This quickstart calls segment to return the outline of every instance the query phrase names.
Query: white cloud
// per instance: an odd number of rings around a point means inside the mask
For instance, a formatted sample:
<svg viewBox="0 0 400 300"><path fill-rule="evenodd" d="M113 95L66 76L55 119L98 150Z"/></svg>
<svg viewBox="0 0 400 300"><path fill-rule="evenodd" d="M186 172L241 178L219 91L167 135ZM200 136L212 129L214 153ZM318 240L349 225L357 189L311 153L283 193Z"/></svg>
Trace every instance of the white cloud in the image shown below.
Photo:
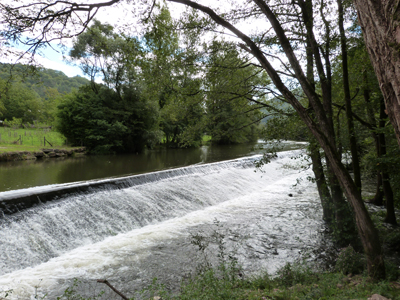
<svg viewBox="0 0 400 300"><path fill-rule="evenodd" d="M67 64L63 62L53 61L38 55L36 58L39 63L45 68L50 69L62 71L63 73L69 77L73 77L78 75L83 77L84 76L82 72L79 67L68 65Z"/></svg>

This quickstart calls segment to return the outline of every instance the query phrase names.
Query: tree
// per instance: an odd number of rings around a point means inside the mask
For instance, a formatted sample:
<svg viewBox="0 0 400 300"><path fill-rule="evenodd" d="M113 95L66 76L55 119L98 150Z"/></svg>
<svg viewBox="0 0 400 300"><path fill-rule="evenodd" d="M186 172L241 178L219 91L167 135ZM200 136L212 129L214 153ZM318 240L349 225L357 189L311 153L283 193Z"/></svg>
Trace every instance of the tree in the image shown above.
<svg viewBox="0 0 400 300"><path fill-rule="evenodd" d="M39 96L33 91L27 88L22 84L17 82L12 84L0 80L0 90L1 100L4 106L4 109L2 118L5 120L11 120L14 118L21 119L23 123L34 123L32 122L39 119L39 118L42 107Z"/></svg>
<svg viewBox="0 0 400 300"><path fill-rule="evenodd" d="M346 111L346 117L348 128L350 147L352 158L352 163L354 176L354 180L357 187L361 190L361 172L359 162L359 157L357 147L357 143L355 134L354 123L352 114L352 110L350 90L349 74L348 65L348 56L347 54L348 48L344 25L344 15L343 0L337 0L338 8L338 12L339 18L338 22L340 34L340 39L341 49L343 86L345 103Z"/></svg>
<svg viewBox="0 0 400 300"><path fill-rule="evenodd" d="M362 200L360 192L342 162L336 147L333 129L331 109L331 89L328 83L329 79L329 72L325 72L325 67L329 67L329 59L324 61L313 24L313 2L309 0L288 1L284 0L272 3L261 0L254 0L246 3L244 7L238 7L229 12L218 11L190 0L169 0L170 3L179 3L202 12L212 20L217 25L219 30L227 30L240 41L240 47L252 55L262 69L266 72L273 82L276 91L292 106L323 150L329 165L339 182L353 210L359 235L366 255L369 275L375 278L381 278L385 276L385 271L382 252L377 231ZM62 26L58 29L59 37L64 34L67 29L66 24L77 24L73 18L75 12L82 11L88 13L80 25L86 27L98 8L118 3L118 0L108 2L96 4L80 4L64 1L61 8L57 6L60 2L52 2L48 4L34 4L17 9L13 9L3 5L4 18L8 24L14 25L2 35L9 38L18 38L26 30L38 26L42 29L38 42L45 40L49 35L51 28L48 23ZM239 15L250 18L257 17L266 22L264 34L259 35L246 34L233 24ZM300 61L305 51L298 51L307 48L314 64L320 90L316 90L314 83L304 72ZM278 70L271 62L273 55L266 48L271 40L278 41L285 58L283 62L284 69ZM306 104L301 103L293 92L293 86L300 87L307 100ZM299 38L296 42L288 37L294 27L306 38ZM400 94L383 85L385 95ZM279 8L289 8L291 13L281 14ZM394 103L388 104L388 100L393 99L386 96L388 110L392 110ZM68 32L68 36L80 33L78 28L73 32ZM395 72L389 72L392 77L400 78ZM394 112L390 112L392 121L395 121ZM383 58L385 53L380 53L378 57ZM400 134L400 130L396 128L396 133ZM228 21L232 15L232 22ZM361 3L363 0L355 0ZM398 83L394 87L400 86Z"/></svg>
<svg viewBox="0 0 400 300"><path fill-rule="evenodd" d="M354 0L354 4L357 10L360 23L369 55L379 82L380 87L384 96L386 108L386 112L394 128L398 143L400 147L400 11L399 2L392 0L379 1L369 0Z"/></svg>
<svg viewBox="0 0 400 300"><path fill-rule="evenodd" d="M249 62L239 56L239 52L232 43L222 42L214 40L208 48L207 52L209 56L206 62L206 72L204 80L206 99L205 103L207 112L206 123L207 131L212 137L212 143L221 144L237 143L254 141L258 138L257 129L257 125L266 116L259 110L263 107L265 92L258 88L268 85L268 80L262 77L260 70ZM259 103L252 102L253 100Z"/></svg>
<svg viewBox="0 0 400 300"><path fill-rule="evenodd" d="M97 84L95 89L90 86L82 87L78 92L66 96L59 108L58 116L59 120L58 129L68 140L72 145L81 146L86 146L91 153L116 153L127 152L131 153L142 152L146 146L152 148L159 138L157 128L157 108L140 96L140 90L132 86L126 86L122 87L123 97L121 98L116 91Z"/></svg>
<svg viewBox="0 0 400 300"><path fill-rule="evenodd" d="M387 121L387 116L384 112L385 109L383 99L376 76L368 59L368 54L361 36L352 39L352 46L349 50L349 78L351 83L352 105L354 109L352 113L354 117L358 141L365 141L359 144L359 150L361 155L364 171L364 177L368 177L374 172L377 176L377 187L375 196L369 202L379 205L384 205L384 197L386 202L387 215L385 221L393 224L397 224L394 212L394 199L391 181L396 182L390 179L397 172L391 172L391 167L398 169L398 165L395 159L395 155L390 155L390 164L387 160L386 149L386 144L390 145L393 138L390 128L394 129ZM342 94L338 86L342 84L342 72L338 70L341 66L340 61L334 66L335 90L335 105L338 109L335 113L337 116L338 124L345 106L341 100ZM397 183L392 186L397 188ZM352 27L357 31L358 27Z"/></svg>
<svg viewBox="0 0 400 300"><path fill-rule="evenodd" d="M304 74L298 59L281 23L268 4L261 0L254 0L256 6L268 20L276 35L293 71L293 74L307 97L315 118L298 100L283 82L279 74L271 64L267 57L254 41L210 8L188 0L172 0L170 1L184 4L204 12L217 23L230 31L244 42L243 47L256 58L273 82L275 86L296 111L323 149L332 166L333 170L353 209L358 230L367 258L369 275L378 278L385 277L385 272L381 248L377 231L362 200L360 192L349 174L346 170L341 161L332 138L332 132L330 122L319 96ZM309 27L307 31L307 36L309 40L318 72L323 95L329 92L326 86L326 79L317 42L313 30ZM310 20L309 10L307 10L307 5L311 5L311 1L299 1L298 4L305 20ZM297 5L292 2L285 5Z"/></svg>
<svg viewBox="0 0 400 300"><path fill-rule="evenodd" d="M141 48L137 39L133 38L127 38L114 32L113 26L106 24L102 24L100 21L94 20L94 24L91 26L74 41L73 49L70 52L71 60L79 64L83 72L90 77L93 83L97 77L101 76L103 81L108 87L116 90L118 94L121 94L121 89L124 84L130 84L136 82L138 77L135 70L137 57L140 55Z"/></svg>
<svg viewBox="0 0 400 300"><path fill-rule="evenodd" d="M200 56L197 49L196 36L183 28L179 28L180 24L172 19L170 12L167 7L155 6L153 15L145 21L146 27L143 38L144 52L139 64L145 87L145 92L150 98L157 99L160 109L160 128L164 133L164 142L167 147L197 147L201 145L204 129L204 98L202 90L202 78L198 76Z"/></svg>

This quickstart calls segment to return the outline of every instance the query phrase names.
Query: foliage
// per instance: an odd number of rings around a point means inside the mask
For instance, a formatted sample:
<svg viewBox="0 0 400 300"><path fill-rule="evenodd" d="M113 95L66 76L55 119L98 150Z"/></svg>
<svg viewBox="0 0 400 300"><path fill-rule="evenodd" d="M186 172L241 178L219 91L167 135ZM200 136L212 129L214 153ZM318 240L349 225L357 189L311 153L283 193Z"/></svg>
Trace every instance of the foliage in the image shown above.
<svg viewBox="0 0 400 300"><path fill-rule="evenodd" d="M287 285L281 282L289 282L291 278L273 278L266 274L251 277L238 281L233 285L226 280L214 276L213 271L209 270L208 274L201 277L197 277L197 281L191 281L187 282L182 285L182 291L176 294L171 294L165 286L156 280L146 289L140 294L152 297L144 299L158 299L157 297L166 300L210 299L239 300L282 299L288 300L297 299L303 300L320 299L340 300L343 299L366 299L370 297L374 294L378 294L393 300L400 300L400 290L397 283L388 281L374 282L365 277L359 275L355 276L347 276L341 273L329 272L310 272L304 269L300 266L290 266L290 268L296 270L296 277L303 280ZM75 281L74 285L66 290L63 295L58 297L59 300L84 300L103 299L99 293L89 298L80 296L76 289L80 281ZM12 291L0 292L0 296L8 295L12 295ZM134 297L129 299L143 299ZM208 282L212 286L207 286ZM217 290L212 287L218 287Z"/></svg>
<svg viewBox="0 0 400 300"><path fill-rule="evenodd" d="M269 119L265 124L262 130L261 136L265 141L278 140L284 140L305 141L309 140L309 133L306 127L302 123L300 119L299 121L298 115L292 112L285 115L279 115Z"/></svg>
<svg viewBox="0 0 400 300"><path fill-rule="evenodd" d="M122 89L122 97L115 91L101 85L97 85L95 90L90 86L84 87L74 94L65 98L63 102L59 107L59 111L58 115L59 119L58 130L65 135L71 145L84 145L91 153L134 152L139 152L143 151L145 147L151 147L158 141L159 137L157 129L157 109L153 104L142 97L138 88L133 86L124 86Z"/></svg>
<svg viewBox="0 0 400 300"><path fill-rule="evenodd" d="M362 255L356 252L352 246L348 246L348 247L341 249L339 253L338 258L336 262L335 269L337 272L341 272L346 275L349 274L360 274L364 271L365 263L362 258Z"/></svg>
<svg viewBox="0 0 400 300"><path fill-rule="evenodd" d="M28 66L19 64L13 65L4 63L0 63L0 79L8 81L11 81L11 83L20 82L24 87L33 91L43 99L47 99L46 93L48 88L54 89L61 94L67 94L80 87L89 83L89 80L83 77L78 76L72 77L68 77L61 71L43 68L39 68L33 71L27 68Z"/></svg>
<svg viewBox="0 0 400 300"><path fill-rule="evenodd" d="M22 126L23 126L23 122L21 118L17 118L13 117L12 120L7 120L7 119L3 122L4 126L13 128L14 129L18 128Z"/></svg>
<svg viewBox="0 0 400 300"><path fill-rule="evenodd" d="M84 74L90 77L92 82L100 76L105 85L116 90L118 94L123 84L132 83L136 80L135 75L135 63L136 57L139 53L140 49L139 42L133 38L126 38L113 32L113 27L95 20L93 25L87 31L83 33L74 41L74 45L70 53L71 59L79 64Z"/></svg>
<svg viewBox="0 0 400 300"><path fill-rule="evenodd" d="M62 72L49 69L36 69L32 70L27 66L18 64L14 65L0 63L0 95L2 95L0 103L0 117L4 120L6 119L10 121L14 118L20 118L23 123L33 123L33 121L45 122L50 125L54 124L57 107L62 96L72 91L89 82L87 79L78 76L71 78L68 77Z"/></svg>
<svg viewBox="0 0 400 300"><path fill-rule="evenodd" d="M358 147L363 174L363 178L367 179L376 178L377 172L383 170L389 174L390 180L390 184L394 194L395 206L399 207L400 186L398 184L400 178L397 171L400 166L400 153L393 128L388 121L386 113L384 119L380 113L380 106L383 99L382 93L368 55L362 36L357 35L351 39L351 46L348 51L349 57L349 74L352 99L353 114L355 117L355 129ZM341 59L339 56L333 65L333 93L336 106L334 113L336 116L336 124L338 135L338 144L342 149L343 154L350 150L348 132L343 127L346 121L344 116L342 82L341 69ZM386 146L386 154L382 154L377 147L377 143L379 146L379 135L383 135ZM357 30L359 24L355 24L352 29Z"/></svg>
<svg viewBox="0 0 400 300"><path fill-rule="evenodd" d="M80 64L83 71L93 79L101 76L104 83L119 94L125 85L140 86L142 96L159 104L159 126L164 134L163 142L169 147L197 147L201 145L204 132L209 131L214 143L236 143L252 141L257 138L257 124L262 117L259 111L260 106L249 104L248 98L256 98L261 102L263 95L253 87L267 84L268 80L253 66L240 57L232 44L217 41L210 49L204 44L202 52L197 42L197 36L190 30L177 30L178 26L187 27L198 19L192 13L178 23L173 20L167 7L155 5L153 14L147 19L142 40L115 33L112 26L97 21L75 40L70 55L74 62ZM200 65L209 64L206 77L199 76L202 72ZM220 105L211 105L212 101L219 101ZM207 59L206 51L211 53ZM233 71L227 73L226 68Z"/></svg>
<svg viewBox="0 0 400 300"><path fill-rule="evenodd" d="M207 111L206 126L207 131L212 137L212 143L220 144L239 143L254 141L258 139L258 130L257 126L264 116L260 110L263 106L259 104L264 101L263 91L258 90L259 87L263 87L269 84L269 80L265 78L260 70L252 65L246 60L240 57L238 51L233 44L214 40L208 48L209 55L207 63L208 68L206 73L204 82L206 89L206 99L205 103ZM257 103L252 102L251 99L257 99Z"/></svg>
<svg viewBox="0 0 400 300"><path fill-rule="evenodd" d="M192 33L177 30L178 24L173 20L169 11L166 7L158 8L158 12L146 22L146 28L144 36L144 54L140 65L145 83L145 92L152 98L157 99L160 109L160 129L164 132L166 146L171 147L200 147L204 128L203 120L204 114L204 101L201 89L202 82L197 73L201 71L197 65L200 59Z"/></svg>
<svg viewBox="0 0 400 300"><path fill-rule="evenodd" d="M21 119L23 123L31 123L39 118L41 107L40 99L38 95L20 83L15 83L10 86L4 81L0 80L0 94L2 95L1 100L4 107L2 117L5 120L11 120L15 118Z"/></svg>

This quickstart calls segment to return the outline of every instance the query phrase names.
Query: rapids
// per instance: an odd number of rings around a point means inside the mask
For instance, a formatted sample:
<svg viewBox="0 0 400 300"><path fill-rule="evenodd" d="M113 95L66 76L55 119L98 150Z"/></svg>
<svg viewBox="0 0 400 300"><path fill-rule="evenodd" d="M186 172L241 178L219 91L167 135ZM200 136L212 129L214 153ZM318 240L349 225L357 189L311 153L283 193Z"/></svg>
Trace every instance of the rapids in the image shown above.
<svg viewBox="0 0 400 300"><path fill-rule="evenodd" d="M0 291L13 290L8 299L30 299L34 294L45 295L52 299L61 294L77 278L92 288L82 288L82 294L91 294L95 279L106 279L128 296L150 284L155 277L172 289L177 289L180 279L196 268L198 252L191 242L193 235L200 234L208 237L216 230L222 232L228 251L234 251L247 276L267 269L271 274L288 262L295 261L303 252L311 253L321 242L324 225L315 184L307 179L312 175L311 170L302 168L299 161L291 158L300 154L302 150L279 152L278 157L263 167L263 172L255 171L254 164L261 156L246 157L234 160L194 166L122 178L126 183L126 187L118 189L98 189L92 192L77 193L10 215L5 215L0 221ZM107 286L98 284L96 288L106 290Z"/></svg>

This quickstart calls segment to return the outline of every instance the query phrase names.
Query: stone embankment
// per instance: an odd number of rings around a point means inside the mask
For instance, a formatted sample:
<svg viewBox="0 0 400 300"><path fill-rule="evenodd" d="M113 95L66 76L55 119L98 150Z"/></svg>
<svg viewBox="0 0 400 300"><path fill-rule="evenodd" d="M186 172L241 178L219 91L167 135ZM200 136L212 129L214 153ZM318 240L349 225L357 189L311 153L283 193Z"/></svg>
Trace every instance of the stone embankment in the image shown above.
<svg viewBox="0 0 400 300"><path fill-rule="evenodd" d="M27 160L31 160L47 158L52 158L65 157L74 155L79 154L85 154L86 150L83 146L79 148L67 149L43 149L39 151L34 152L26 151L20 151L1 153L0 156L0 161L12 161Z"/></svg>

